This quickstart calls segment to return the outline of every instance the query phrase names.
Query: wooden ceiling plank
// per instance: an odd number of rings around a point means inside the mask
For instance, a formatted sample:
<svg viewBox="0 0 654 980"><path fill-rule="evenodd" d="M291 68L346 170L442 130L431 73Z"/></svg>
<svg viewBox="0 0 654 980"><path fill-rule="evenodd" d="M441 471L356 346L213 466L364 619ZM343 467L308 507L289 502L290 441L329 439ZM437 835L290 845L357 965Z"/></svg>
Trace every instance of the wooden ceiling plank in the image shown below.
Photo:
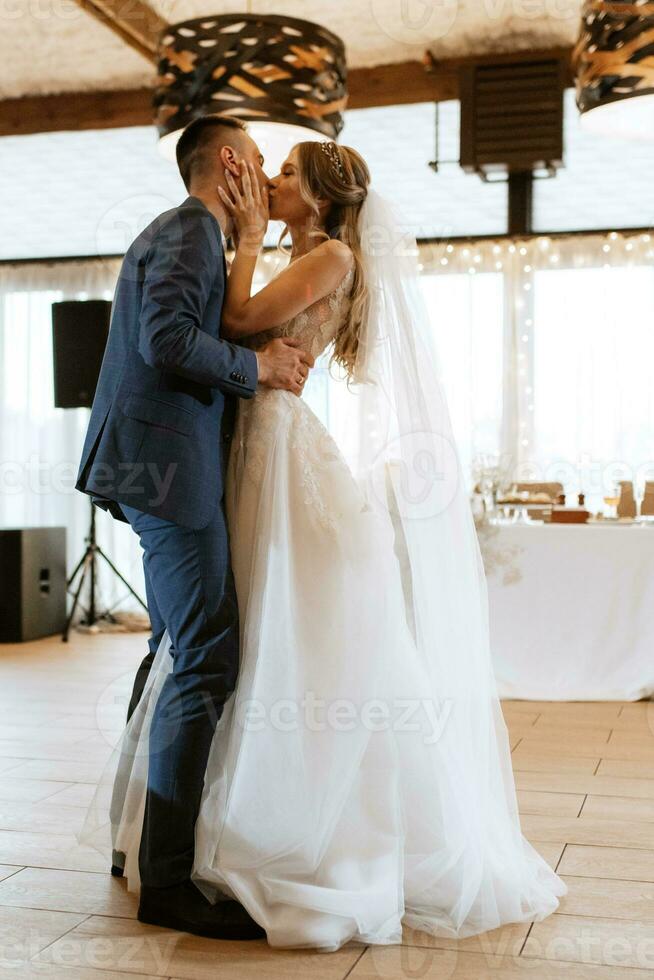
<svg viewBox="0 0 654 980"><path fill-rule="evenodd" d="M98 129L151 125L153 121L152 89L141 88L134 90L124 90L105 92L79 92L40 96L32 96L0 101L0 136L33 134L40 132ZM416 103L445 101L459 98L460 69L473 60L459 58L433 63L427 67L420 60L366 68L350 69L348 76L349 99L348 108L353 109ZM118 0L104 0L105 4L110 3L119 8ZM130 4L122 9L132 9Z"/></svg>
<svg viewBox="0 0 654 980"><path fill-rule="evenodd" d="M0 101L0 136L15 136L35 134L40 132L75 131L151 125L153 120L152 99L152 90L144 88L133 90L122 90L107 92L86 92L41 96L32 96Z"/></svg>
<svg viewBox="0 0 654 980"><path fill-rule="evenodd" d="M428 70L424 64L418 61L411 61L402 63L383 65L370 68L350 69L348 73L347 84L349 96L348 108L353 109L456 99L459 95L459 80L458 69L451 69L446 61L436 70Z"/></svg>
<svg viewBox="0 0 654 980"><path fill-rule="evenodd" d="M76 0L77 4L85 11L109 28L124 41L152 63L156 63L159 34L169 25L143 0L106 0Z"/></svg>

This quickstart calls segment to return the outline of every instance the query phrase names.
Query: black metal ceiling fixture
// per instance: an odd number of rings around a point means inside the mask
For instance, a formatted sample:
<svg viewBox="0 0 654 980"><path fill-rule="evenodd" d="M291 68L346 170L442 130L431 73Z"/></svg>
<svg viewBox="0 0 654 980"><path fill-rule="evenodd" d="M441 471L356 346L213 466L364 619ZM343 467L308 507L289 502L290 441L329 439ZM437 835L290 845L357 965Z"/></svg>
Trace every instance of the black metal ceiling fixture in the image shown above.
<svg viewBox="0 0 654 980"><path fill-rule="evenodd" d="M650 139L654 138L654 2L606 2L602 0L587 0L583 6L581 31L573 56L577 74L577 101L584 129L614 135Z"/></svg>
<svg viewBox="0 0 654 980"><path fill-rule="evenodd" d="M175 142L177 134L193 119L211 113L235 116L250 123L292 128L331 140L337 138L343 126L343 113L347 101L345 48L341 39L321 25L295 18L247 13L202 17L172 25L163 32L159 45L158 85L154 94L155 121L162 140Z"/></svg>

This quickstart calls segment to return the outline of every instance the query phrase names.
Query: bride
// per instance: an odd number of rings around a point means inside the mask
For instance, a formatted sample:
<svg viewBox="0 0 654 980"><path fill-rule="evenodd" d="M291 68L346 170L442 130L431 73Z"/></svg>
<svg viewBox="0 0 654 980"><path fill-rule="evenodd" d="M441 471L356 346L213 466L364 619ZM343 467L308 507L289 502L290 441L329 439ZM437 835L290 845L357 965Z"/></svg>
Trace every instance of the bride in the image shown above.
<svg viewBox="0 0 654 980"><path fill-rule="evenodd" d="M465 938L510 923L544 918L555 910L566 887L521 834L507 736L495 688L489 649L486 585L478 544L419 289L414 248L389 206L369 187L369 169L356 150L333 143L304 142L294 148L267 193L245 166L240 187L228 179L231 194L220 193L240 237L224 306L224 334L258 349L273 336L293 336L316 357L328 350L350 385L344 443L338 446L301 397L283 391L261 390L252 401L241 401L228 469L226 502L241 623L241 660L238 686L217 727L207 767L196 837L193 881L212 902L235 897L266 931L270 945L335 950L347 942L400 943L403 924L435 935ZM164 637L143 695L92 807L83 839L96 843L109 828L113 847L125 853L129 889L138 890L138 854L147 776L148 731L154 705L172 660ZM289 267L252 297L252 276L269 217L284 222L293 240ZM111 821L102 804L116 778Z"/></svg>

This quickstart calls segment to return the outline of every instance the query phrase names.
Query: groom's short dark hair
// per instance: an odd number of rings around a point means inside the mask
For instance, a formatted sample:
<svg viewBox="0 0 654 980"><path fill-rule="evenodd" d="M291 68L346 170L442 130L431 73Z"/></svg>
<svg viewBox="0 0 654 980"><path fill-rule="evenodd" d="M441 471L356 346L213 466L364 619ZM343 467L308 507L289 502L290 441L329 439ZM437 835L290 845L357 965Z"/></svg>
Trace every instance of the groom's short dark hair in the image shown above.
<svg viewBox="0 0 654 980"><path fill-rule="evenodd" d="M246 132L246 126L243 121L235 117L212 114L197 118L183 130L176 147L176 158L180 173L186 187L188 191L193 178L202 168L206 151L210 148L216 136L222 131L228 130Z"/></svg>

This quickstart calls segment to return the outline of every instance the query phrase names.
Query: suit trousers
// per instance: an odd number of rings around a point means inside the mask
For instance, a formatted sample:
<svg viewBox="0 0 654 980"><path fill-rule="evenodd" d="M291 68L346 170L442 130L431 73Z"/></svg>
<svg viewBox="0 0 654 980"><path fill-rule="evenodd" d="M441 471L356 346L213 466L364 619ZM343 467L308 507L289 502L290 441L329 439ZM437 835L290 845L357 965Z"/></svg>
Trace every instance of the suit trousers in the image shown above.
<svg viewBox="0 0 654 980"><path fill-rule="evenodd" d="M220 500L207 528L192 530L121 504L122 510L139 538L142 547L148 601L153 630L149 653L139 668L130 707L132 712L141 695L154 656L166 628L171 639L172 672L166 678L153 715L150 732L148 784L139 858L140 877L145 886L164 887L189 879L193 863L195 823L199 812L207 760L214 733L225 703L236 687L239 656L239 631L237 599L230 562L229 545L224 509Z"/></svg>

